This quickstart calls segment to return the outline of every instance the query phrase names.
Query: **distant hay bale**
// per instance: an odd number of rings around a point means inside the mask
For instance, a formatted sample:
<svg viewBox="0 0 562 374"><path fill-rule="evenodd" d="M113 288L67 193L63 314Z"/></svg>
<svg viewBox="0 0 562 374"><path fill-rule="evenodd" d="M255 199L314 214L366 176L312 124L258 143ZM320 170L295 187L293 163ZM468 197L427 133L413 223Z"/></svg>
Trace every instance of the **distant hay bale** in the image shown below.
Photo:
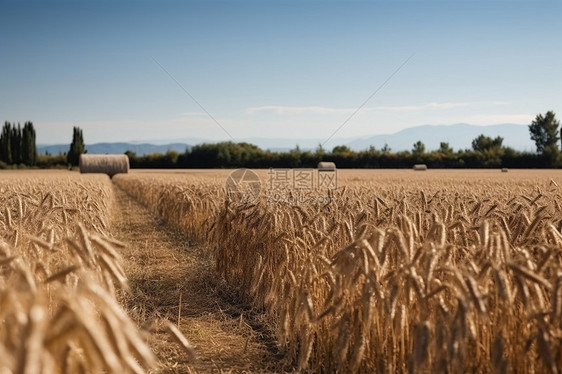
<svg viewBox="0 0 562 374"><path fill-rule="evenodd" d="M317 166L317 169L321 171L334 171L336 170L336 166L334 162L319 162Z"/></svg>
<svg viewBox="0 0 562 374"><path fill-rule="evenodd" d="M102 173L107 174L111 177L116 174L121 173L128 173L129 169L129 159L127 155L123 154L81 154L79 161L80 173Z"/></svg>
<svg viewBox="0 0 562 374"><path fill-rule="evenodd" d="M501 171L505 173L508 172L508 168L502 168L502 170Z"/></svg>
<svg viewBox="0 0 562 374"><path fill-rule="evenodd" d="M413 166L413 170L418 171L426 171L427 169L427 165L425 164L416 164Z"/></svg>

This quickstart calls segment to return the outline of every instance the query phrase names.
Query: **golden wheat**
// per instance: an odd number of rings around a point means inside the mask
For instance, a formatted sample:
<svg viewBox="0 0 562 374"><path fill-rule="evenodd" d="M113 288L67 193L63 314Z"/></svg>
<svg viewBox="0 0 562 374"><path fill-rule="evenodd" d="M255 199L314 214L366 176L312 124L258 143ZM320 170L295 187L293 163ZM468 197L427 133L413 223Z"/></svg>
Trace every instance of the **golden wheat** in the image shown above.
<svg viewBox="0 0 562 374"><path fill-rule="evenodd" d="M562 214L556 206L562 195L559 188L560 178L545 174L520 175L517 171L497 176L470 172L434 175L427 173L382 173L381 177L354 176L341 181L340 188L332 193L333 203L320 205L269 204L265 196L252 204L238 205L228 201L222 185L225 178L190 175L158 176L147 174L115 176L115 182L162 217L198 240L208 240L215 251L217 271L257 308L264 309L277 333L279 348L302 371L421 372L513 371L522 372L556 372L562 368L562 333L560 321L562 257Z"/></svg>
<svg viewBox="0 0 562 374"><path fill-rule="evenodd" d="M127 281L122 271L117 242L108 236L109 222L113 200L112 188L108 176L87 176L40 173L3 173L0 183L0 292L0 371L18 373L107 372L143 372L153 366L154 358L137 329L117 301L117 293L127 288Z"/></svg>

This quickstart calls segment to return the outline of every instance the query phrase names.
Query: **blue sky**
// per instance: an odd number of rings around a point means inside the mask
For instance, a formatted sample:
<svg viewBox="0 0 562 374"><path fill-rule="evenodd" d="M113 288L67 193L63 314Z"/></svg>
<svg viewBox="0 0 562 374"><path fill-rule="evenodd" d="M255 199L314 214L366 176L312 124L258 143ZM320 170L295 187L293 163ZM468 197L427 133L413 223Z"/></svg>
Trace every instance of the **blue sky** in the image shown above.
<svg viewBox="0 0 562 374"><path fill-rule="evenodd" d="M34 121L39 144L71 142L72 126L82 126L87 143L102 142L171 140L192 137L230 141L229 136L181 89L175 79L236 139L256 137L317 138L331 135L410 55L412 59L333 137L344 138L396 132L404 128L425 124L467 123L481 125L505 123L529 124L537 113L553 110L562 115L562 2L550 1L258 1L24 1L0 1L0 120L15 122ZM160 63L174 79L162 70Z"/></svg>

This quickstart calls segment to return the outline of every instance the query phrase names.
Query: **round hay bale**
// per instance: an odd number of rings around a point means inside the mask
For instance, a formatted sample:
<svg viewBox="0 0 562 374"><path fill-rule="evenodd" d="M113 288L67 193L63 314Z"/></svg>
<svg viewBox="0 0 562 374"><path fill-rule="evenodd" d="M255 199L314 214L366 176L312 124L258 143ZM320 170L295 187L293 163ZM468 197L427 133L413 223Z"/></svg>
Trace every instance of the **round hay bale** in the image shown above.
<svg viewBox="0 0 562 374"><path fill-rule="evenodd" d="M418 171L426 171L427 169L427 165L425 164L416 164L413 166L413 170Z"/></svg>
<svg viewBox="0 0 562 374"><path fill-rule="evenodd" d="M123 154L81 154L79 161L80 173L103 173L108 175L111 177L116 174L121 173L128 173L129 169L129 159L127 155Z"/></svg>
<svg viewBox="0 0 562 374"><path fill-rule="evenodd" d="M336 166L334 162L319 162L317 166L317 169L323 171L334 171L336 170Z"/></svg>
<svg viewBox="0 0 562 374"><path fill-rule="evenodd" d="M506 172L508 172L508 168L502 168L502 170L501 171L505 173Z"/></svg>

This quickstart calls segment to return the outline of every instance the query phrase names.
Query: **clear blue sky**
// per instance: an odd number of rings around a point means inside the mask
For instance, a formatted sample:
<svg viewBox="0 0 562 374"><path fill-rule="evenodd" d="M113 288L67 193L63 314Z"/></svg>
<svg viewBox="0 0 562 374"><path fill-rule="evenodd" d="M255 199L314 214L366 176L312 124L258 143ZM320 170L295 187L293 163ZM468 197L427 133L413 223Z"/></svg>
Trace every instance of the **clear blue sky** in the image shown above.
<svg viewBox="0 0 562 374"><path fill-rule="evenodd" d="M553 110L562 116L562 1L242 1L24 1L0 2L0 120L15 122L34 121L39 144L71 142L72 126L82 126L87 142L177 139L189 137L226 140L230 137L158 66L157 61L236 139L252 137L308 138L331 134L413 53L413 57L334 137L339 138L388 133L423 124L469 123L479 125L506 123L529 124L537 113Z"/></svg>

